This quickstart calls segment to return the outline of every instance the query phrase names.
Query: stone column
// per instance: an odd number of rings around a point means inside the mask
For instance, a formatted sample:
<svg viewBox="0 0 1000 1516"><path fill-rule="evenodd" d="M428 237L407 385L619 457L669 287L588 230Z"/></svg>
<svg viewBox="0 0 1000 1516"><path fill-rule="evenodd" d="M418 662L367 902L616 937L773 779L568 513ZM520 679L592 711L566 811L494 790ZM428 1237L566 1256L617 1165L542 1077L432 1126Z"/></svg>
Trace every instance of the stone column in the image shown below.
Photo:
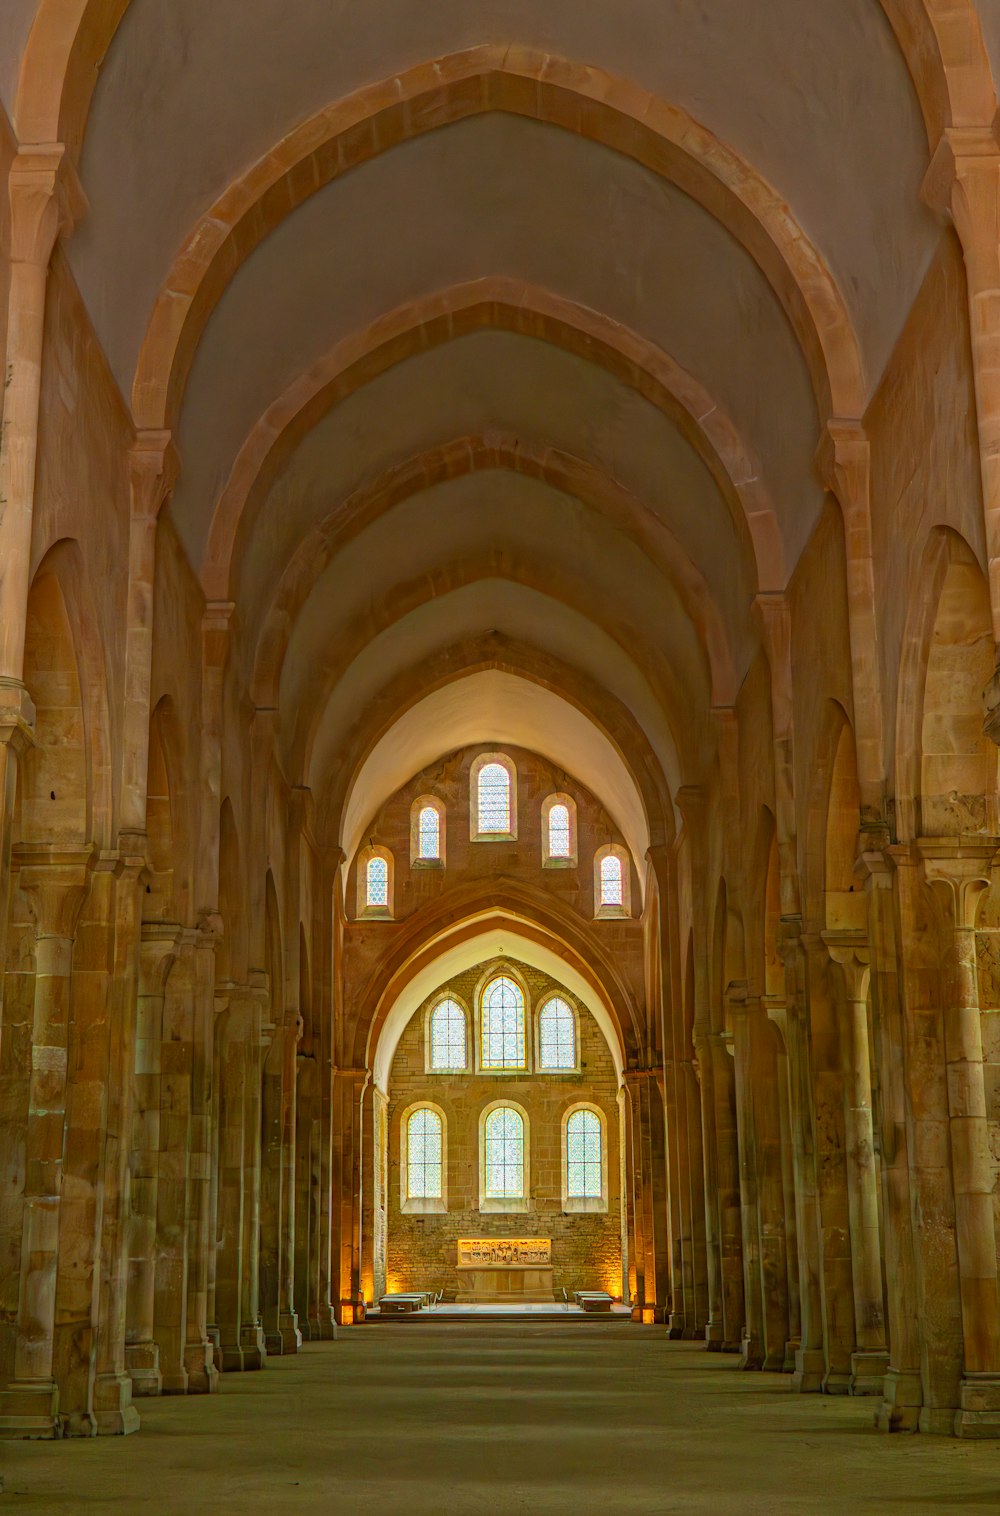
<svg viewBox="0 0 1000 1516"><path fill-rule="evenodd" d="M0 1389L0 1436L53 1438L61 1435L58 1388L55 1375L56 1296L60 1246L60 1217L65 1126L73 946L79 916L89 885L91 855L22 849L19 884L36 922L34 995L19 1286L13 1380Z"/></svg>
<svg viewBox="0 0 1000 1516"><path fill-rule="evenodd" d="M806 992L800 924L796 919L783 922L778 949L784 963L788 998L785 1015L789 1084L789 1108L793 1165L801 1332L792 1379L792 1389L801 1392L818 1392L823 1388L824 1368L819 1205L812 1098L812 1084Z"/></svg>
<svg viewBox="0 0 1000 1516"><path fill-rule="evenodd" d="M726 987L726 1000L732 1033L735 1091L744 1305L744 1318L741 1346L741 1366L746 1369L760 1369L764 1359L763 1322L763 1291L759 1248L756 1139L753 1109L753 1077L746 981Z"/></svg>
<svg viewBox="0 0 1000 1516"><path fill-rule="evenodd" d="M10 214L10 268L0 443L0 666L0 961L4 960L17 763L31 739L35 711L23 682L26 617L31 567L31 550L47 274L53 247L58 234L67 235L86 205L78 181L62 144L21 146L11 167L8 183Z"/></svg>
<svg viewBox="0 0 1000 1516"><path fill-rule="evenodd" d="M735 1075L732 1038L728 1033L718 1032L710 1035L710 1046L713 1069L714 1121L717 1150L717 1203L719 1218L723 1334L722 1351L741 1352L746 1321L742 1261L742 1220L735 1098Z"/></svg>
<svg viewBox="0 0 1000 1516"><path fill-rule="evenodd" d="M775 1084L779 1126L780 1158L780 1176L784 1222L785 1266L788 1300L788 1335L784 1349L782 1368L791 1374L795 1368L795 1356L801 1346L801 1325L795 1179L791 1116L787 1021L786 1008L778 997L765 997L766 1011L778 1039L776 1054Z"/></svg>
<svg viewBox="0 0 1000 1516"><path fill-rule="evenodd" d="M867 932L872 963L871 986L875 1059L879 1071L880 1103L879 1117L885 1270L888 1282L887 1309L889 1364L883 1380L883 1401L875 1420L881 1431L917 1431L922 1395L917 1301L919 1297L913 1245L913 1198L911 1190L911 1134L907 1116L907 1051L900 992L900 971L896 940L896 903L892 860L887 827L863 832L856 873L865 886L867 901Z"/></svg>
<svg viewBox="0 0 1000 1516"><path fill-rule="evenodd" d="M188 1296L184 1361L188 1377L188 1393L214 1393L219 1387L214 1345L208 1335L208 1299L209 1255L215 1243L211 1230L212 1188L210 1166L212 1158L212 1076L216 934L214 920L205 918L192 936L194 960L190 1080L188 1196L187 1200L189 1257L187 1275Z"/></svg>
<svg viewBox="0 0 1000 1516"><path fill-rule="evenodd" d="M853 1395L882 1395L884 1377L888 1367L882 1275L882 1256L878 1201L878 1179L874 1143L868 1013L870 966L867 942L854 932L827 932L823 934L832 960L842 968L846 1000L845 1035L842 1039L847 1150L847 1170L855 1315L856 1350L852 1353L850 1388Z"/></svg>
<svg viewBox="0 0 1000 1516"><path fill-rule="evenodd" d="M161 1043L166 980L174 961L180 928L173 923L144 923L141 942L134 1069L134 1101L131 1144L131 1191L125 1357L134 1396L159 1395L162 1389L158 1345L154 1336L155 1304L157 1193L160 1155Z"/></svg>
<svg viewBox="0 0 1000 1516"><path fill-rule="evenodd" d="M948 1098L964 1355L959 1404L954 1425L956 1436L1000 1437L1000 1289L998 1285L997 1237L993 1211L995 1168L989 1144L976 948L975 921L981 895L988 887L1000 839L921 839L918 844L927 879L937 894L946 919L943 1010L948 1081Z"/></svg>
<svg viewBox="0 0 1000 1516"><path fill-rule="evenodd" d="M334 1069L332 1140L332 1168L334 1281L337 1292L338 1324L353 1325L360 1288L360 1185L362 1172L360 1130L362 1097L370 1076L369 1069Z"/></svg>
<svg viewBox="0 0 1000 1516"><path fill-rule="evenodd" d="M702 1125L705 1227L707 1274L708 1316L705 1330L707 1351L721 1351L724 1333L723 1327L721 1249L719 1232L717 1147L715 1127L715 1083L710 1034L695 1027L695 1042Z"/></svg>

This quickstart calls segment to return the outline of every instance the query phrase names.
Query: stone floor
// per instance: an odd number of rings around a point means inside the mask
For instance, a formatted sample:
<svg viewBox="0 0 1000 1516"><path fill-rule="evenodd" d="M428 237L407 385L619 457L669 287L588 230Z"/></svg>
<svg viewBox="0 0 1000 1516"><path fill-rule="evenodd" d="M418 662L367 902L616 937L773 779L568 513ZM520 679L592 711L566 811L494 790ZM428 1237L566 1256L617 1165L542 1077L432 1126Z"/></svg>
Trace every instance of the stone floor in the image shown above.
<svg viewBox="0 0 1000 1516"><path fill-rule="evenodd" d="M567 1324L470 1326L354 1328L335 1343L309 1346L299 1357L274 1360L263 1374L227 1377L223 1393L211 1401L183 1398L146 1403L139 1436L82 1443L0 1445L6 1485L0 1508L28 1516L62 1513L239 1513L397 1516L517 1516L628 1516L632 1513L736 1513L923 1512L1000 1511L1000 1446L927 1438L883 1438L870 1429L871 1406L862 1401L793 1396L782 1376L741 1373L733 1360L665 1340L661 1329Z"/></svg>

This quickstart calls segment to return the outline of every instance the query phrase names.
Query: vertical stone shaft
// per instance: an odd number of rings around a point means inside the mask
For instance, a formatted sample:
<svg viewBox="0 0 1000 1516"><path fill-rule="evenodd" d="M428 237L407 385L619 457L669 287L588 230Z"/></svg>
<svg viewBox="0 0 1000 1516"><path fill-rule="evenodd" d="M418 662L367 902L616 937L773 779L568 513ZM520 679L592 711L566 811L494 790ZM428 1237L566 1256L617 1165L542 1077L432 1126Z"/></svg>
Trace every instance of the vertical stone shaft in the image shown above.
<svg viewBox="0 0 1000 1516"><path fill-rule="evenodd" d="M213 1393L218 1387L218 1374L214 1360L214 1346L208 1335L209 1254L214 1244L211 1232L212 1081L215 963L215 936L213 924L204 918L200 929L193 936L194 971L189 1076L189 1157L187 1199L187 1232L188 1244L186 1332L184 1354L189 1393Z"/></svg>
<svg viewBox="0 0 1000 1516"><path fill-rule="evenodd" d="M870 975L867 944L851 940L854 934L826 933L825 939L832 958L842 968L845 991L845 1035L842 1040L847 1151L847 1173L855 1318L856 1349L852 1356L851 1393L881 1395L888 1363L882 1278L877 1169L875 1158L870 1049L867 1000Z"/></svg>
<svg viewBox="0 0 1000 1516"><path fill-rule="evenodd" d="M35 920L35 975L31 1038L31 1066L24 1161L25 1165L17 1319L12 1381L0 1390L0 1435L51 1437L59 1435L59 1395L56 1381L55 1338L66 1107L73 949L76 926L89 883L90 857L81 855L47 856L45 862L22 863L19 881Z"/></svg>
<svg viewBox="0 0 1000 1516"><path fill-rule="evenodd" d="M712 1056L710 1034L696 1031L695 1042L698 1061L703 1150L704 1196L707 1271L708 1317L705 1329L705 1340L709 1351L720 1351L723 1339L722 1281L718 1202L718 1153L715 1125L714 1063Z"/></svg>
<svg viewBox="0 0 1000 1516"><path fill-rule="evenodd" d="M749 1369L762 1368L764 1359L763 1330L763 1288L759 1245L756 1135L754 1127L751 1033L747 999L747 985L729 984L727 990L728 1018L732 1026L740 1203L741 1241L744 1293L744 1321L741 1345L742 1367Z"/></svg>
<svg viewBox="0 0 1000 1516"><path fill-rule="evenodd" d="M996 1229L993 1207L995 1168L989 1143L977 961L975 920L981 895L989 887L989 871L996 853L997 840L976 838L966 842L958 839L922 840L919 845L927 877L946 906L944 996L945 1049L962 1324L963 1374L954 1431L961 1436L1000 1436L1000 1304Z"/></svg>
<svg viewBox="0 0 1000 1516"><path fill-rule="evenodd" d="M143 928L140 959L134 1068L134 1098L130 1157L131 1175L129 1229L129 1262L126 1311L126 1361L134 1396L158 1395L162 1389L158 1346L154 1337L155 1309L157 1196L160 1154L161 1046L165 986L176 949L178 928L171 924L147 923Z"/></svg>
<svg viewBox="0 0 1000 1516"><path fill-rule="evenodd" d="M723 1312L723 1351L741 1352L745 1322L742 1250L742 1223L738 1139L736 1119L734 1062L731 1050L732 1040L728 1034L712 1033L710 1043L713 1067L714 1117L718 1159L718 1188L716 1201L719 1211L722 1304Z"/></svg>

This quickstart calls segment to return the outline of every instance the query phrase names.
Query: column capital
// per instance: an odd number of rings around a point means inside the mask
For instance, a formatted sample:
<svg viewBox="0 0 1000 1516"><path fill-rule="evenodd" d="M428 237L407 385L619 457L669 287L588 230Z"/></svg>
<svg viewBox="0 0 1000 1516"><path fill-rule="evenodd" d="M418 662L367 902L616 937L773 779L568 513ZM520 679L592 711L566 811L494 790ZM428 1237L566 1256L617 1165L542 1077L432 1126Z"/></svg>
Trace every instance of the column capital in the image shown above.
<svg viewBox="0 0 1000 1516"><path fill-rule="evenodd" d="M89 888L91 874L95 864L95 854L91 849L59 851L20 844L15 850L19 872L18 885L28 901L38 936L72 939L75 935L78 919Z"/></svg>
<svg viewBox="0 0 1000 1516"><path fill-rule="evenodd" d="M862 509L867 519L869 500L870 472L870 444L863 423L858 420L835 418L828 421L816 451L816 466L822 482L829 491L835 495L845 515L850 516Z"/></svg>
<svg viewBox="0 0 1000 1516"><path fill-rule="evenodd" d="M155 521L173 489L179 470L179 458L170 430L142 430L137 433L129 455L129 470L132 516Z"/></svg>
<svg viewBox="0 0 1000 1516"><path fill-rule="evenodd" d="M34 743L35 708L25 685L20 679L9 676L0 675L0 745L9 746L20 758Z"/></svg>
<svg viewBox="0 0 1000 1516"><path fill-rule="evenodd" d="M179 923L158 921L148 922L143 921L141 929L139 952L139 993L153 993L163 990L174 961L183 929Z"/></svg>
<svg viewBox="0 0 1000 1516"><path fill-rule="evenodd" d="M62 143L24 145L19 148L9 172L8 192L11 216L11 262L47 268L57 236L68 235L86 211L87 202L74 166Z"/></svg>
<svg viewBox="0 0 1000 1516"><path fill-rule="evenodd" d="M994 126L952 126L945 129L935 149L921 187L921 195L925 203L943 221L952 221L959 233L968 256L987 229L971 224L968 213L975 212L969 197L985 193L993 197L997 194L997 177L1000 173L1000 147ZM971 232L972 248L965 240Z"/></svg>
<svg viewBox="0 0 1000 1516"><path fill-rule="evenodd" d="M823 931L821 935L832 961L842 968L848 1000L854 1002L866 1001L871 971L871 952L865 932L846 930Z"/></svg>
<svg viewBox="0 0 1000 1516"><path fill-rule="evenodd" d="M1000 846L1000 838L975 835L915 839L915 849L921 861L927 882L946 898L953 912L956 928L971 929L974 925L980 897L990 884L992 872Z"/></svg>

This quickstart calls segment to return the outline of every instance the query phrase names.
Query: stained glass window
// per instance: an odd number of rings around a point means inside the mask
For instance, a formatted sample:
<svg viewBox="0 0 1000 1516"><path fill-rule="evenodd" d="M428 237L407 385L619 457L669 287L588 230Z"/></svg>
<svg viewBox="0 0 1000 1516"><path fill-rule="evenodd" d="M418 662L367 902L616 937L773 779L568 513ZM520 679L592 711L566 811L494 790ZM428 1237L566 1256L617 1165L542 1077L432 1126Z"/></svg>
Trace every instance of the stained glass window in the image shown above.
<svg viewBox="0 0 1000 1516"><path fill-rule="evenodd" d="M600 1199L602 1195L602 1131L600 1118L594 1111L578 1110L569 1115L566 1131L567 1151L567 1197L573 1199Z"/></svg>
<svg viewBox="0 0 1000 1516"><path fill-rule="evenodd" d="M477 796L478 804L478 832L483 833L507 834L511 832L511 791L510 776L503 763L493 762L487 764L479 771Z"/></svg>
<svg viewBox="0 0 1000 1516"><path fill-rule="evenodd" d="M548 850L550 858L571 858L570 812L568 807L561 802L551 806L548 816Z"/></svg>
<svg viewBox="0 0 1000 1516"><path fill-rule="evenodd" d="M576 1065L576 1025L573 1011L563 999L556 997L547 1002L541 1011L539 1019L539 1054L540 1068L548 1070L573 1070Z"/></svg>
<svg viewBox="0 0 1000 1516"><path fill-rule="evenodd" d="M366 903L368 907L389 907L389 869L387 860L378 855L369 859L366 868Z"/></svg>
<svg viewBox="0 0 1000 1516"><path fill-rule="evenodd" d="M623 884L622 861L616 854L608 854L600 861L600 902L602 906L623 906Z"/></svg>
<svg viewBox="0 0 1000 1516"><path fill-rule="evenodd" d="M487 1069L525 1068L525 1006L523 994L518 984L512 978L502 975L490 982L483 993L481 1005L482 1047L482 1068Z"/></svg>
<svg viewBox="0 0 1000 1516"><path fill-rule="evenodd" d="M440 858L440 815L434 806L424 806L419 813L418 824L418 857L424 860L436 860Z"/></svg>
<svg viewBox="0 0 1000 1516"><path fill-rule="evenodd" d="M411 1199L442 1199L442 1160L443 1138L441 1117L432 1109L424 1107L412 1111L407 1122L407 1196Z"/></svg>
<svg viewBox="0 0 1000 1516"><path fill-rule="evenodd" d="M489 1199L524 1198L524 1124L521 1116L514 1108L498 1107L487 1115L485 1126L485 1194Z"/></svg>
<svg viewBox="0 0 1000 1516"><path fill-rule="evenodd" d="M449 998L441 1001L433 1010L431 1017L431 1050L430 1065L433 1070L464 1070L467 1064L466 1041L466 1018L462 1009L455 1000Z"/></svg>

